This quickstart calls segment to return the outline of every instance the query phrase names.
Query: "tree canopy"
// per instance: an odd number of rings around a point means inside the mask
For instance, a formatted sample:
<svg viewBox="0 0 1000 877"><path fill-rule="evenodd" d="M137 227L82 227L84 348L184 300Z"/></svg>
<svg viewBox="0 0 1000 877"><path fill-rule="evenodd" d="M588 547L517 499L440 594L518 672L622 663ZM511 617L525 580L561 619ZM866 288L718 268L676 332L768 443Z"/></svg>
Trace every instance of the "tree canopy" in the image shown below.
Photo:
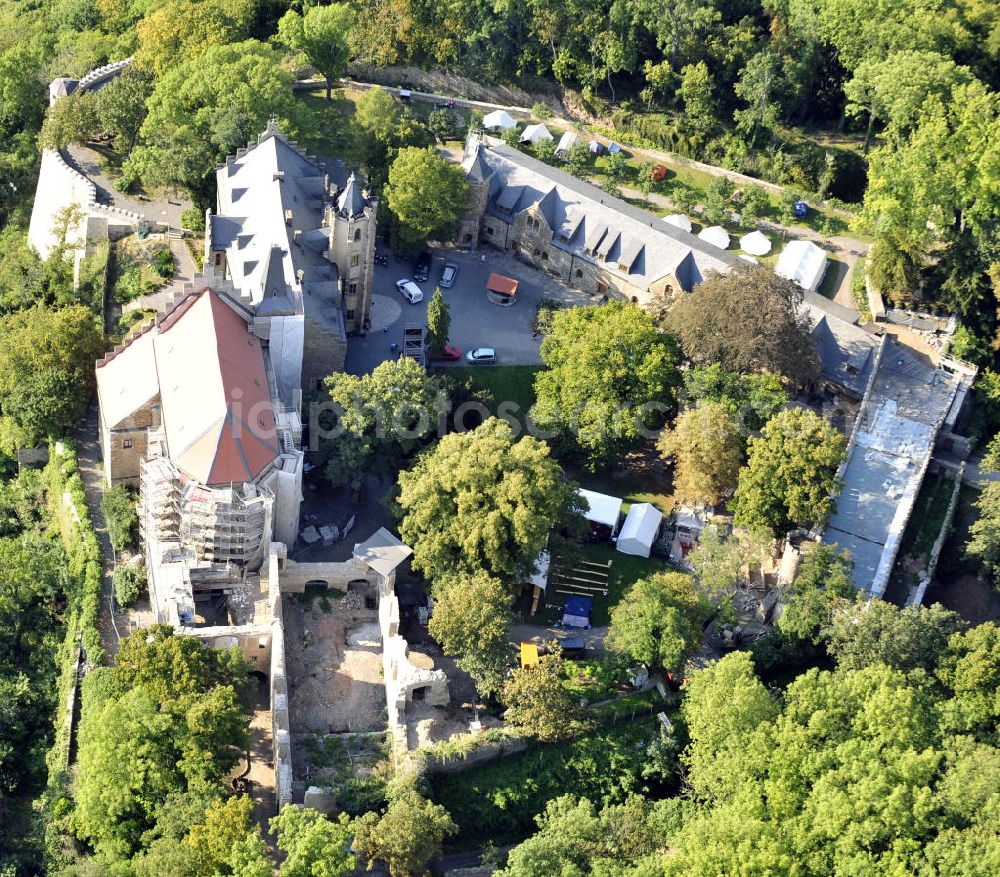
<svg viewBox="0 0 1000 877"><path fill-rule="evenodd" d="M580 502L573 485L563 480L561 470L544 443L528 435L516 440L508 423L492 417L470 433L451 433L417 459L411 470L400 472L398 503L403 513L400 529L402 538L414 548L413 565L432 579L481 572L506 580L529 574L552 529L580 528Z"/></svg>
<svg viewBox="0 0 1000 877"><path fill-rule="evenodd" d="M440 853L443 841L455 832L456 828L449 814L443 807L424 798L414 791L407 791L397 797L382 816L372 812L366 814L354 822L355 834L353 844L360 858L368 863L369 869L375 860L386 861L391 877L405 877L425 873L427 863Z"/></svg>
<svg viewBox="0 0 1000 877"><path fill-rule="evenodd" d="M468 184L461 168L441 157L431 148L408 146L398 152L389 171L385 195L388 206L400 225L393 227L404 247L414 248L429 239L449 240L455 231L458 220L466 210L468 202Z"/></svg>
<svg viewBox="0 0 1000 877"><path fill-rule="evenodd" d="M743 460L743 439L737 422L729 409L722 402L705 402L685 410L677 419L673 427L663 433L657 445L663 456L675 462L673 487L677 495L684 500L715 505L730 491L735 488Z"/></svg>
<svg viewBox="0 0 1000 877"><path fill-rule="evenodd" d="M563 660L560 655L550 653L541 656L536 665L514 669L504 684L499 698L506 707L505 720L516 729L543 742L549 742L566 739L573 733L576 708L572 693L563 685Z"/></svg>
<svg viewBox="0 0 1000 877"><path fill-rule="evenodd" d="M710 606L698 591L691 575L677 572L666 572L640 579L628 589L620 602L612 609L608 643L611 648L651 667L659 667L671 671L678 669L686 655L700 644L702 628L710 613Z"/></svg>
<svg viewBox="0 0 1000 877"><path fill-rule="evenodd" d="M646 312L629 303L613 302L603 306L568 308L555 312L550 333L542 343L541 355L546 367L535 378L536 403L530 415L543 429L555 431L559 444L581 457L591 470L605 466L619 453L637 441L644 431L653 432L675 403L675 389L679 381L674 347Z"/></svg>
<svg viewBox="0 0 1000 877"><path fill-rule="evenodd" d="M740 472L738 486L732 508L737 524L751 527L762 526L781 534L799 525L811 526L824 522L834 508L835 496L841 488L836 474L847 450L843 437L823 419L808 409L795 408L782 411L769 420L760 436L749 440L746 464Z"/></svg>
<svg viewBox="0 0 1000 877"><path fill-rule="evenodd" d="M697 364L719 363L726 370L745 374L766 371L781 375L798 385L806 385L819 376L819 359L809 334L809 325L802 311L802 291L794 282L780 278L767 269L751 265L738 265L726 274L711 274L689 294L677 298L666 318L666 328L677 337L684 353Z"/></svg>
<svg viewBox="0 0 1000 877"><path fill-rule="evenodd" d="M324 384L334 405L336 421L330 428L333 434L324 442L328 455L325 472L333 486L348 485L359 489L366 472L393 477L402 466L434 436L450 406L443 380L429 375L413 358L403 357L381 363L371 372L360 377L339 371L326 378Z"/></svg>
<svg viewBox="0 0 1000 877"><path fill-rule="evenodd" d="M278 21L278 32L280 39L292 48L303 53L311 64L323 75L326 86L326 98L330 101L333 80L342 75L350 56L350 35L355 13L348 3L334 3L329 5L308 7L303 14L291 9Z"/></svg>

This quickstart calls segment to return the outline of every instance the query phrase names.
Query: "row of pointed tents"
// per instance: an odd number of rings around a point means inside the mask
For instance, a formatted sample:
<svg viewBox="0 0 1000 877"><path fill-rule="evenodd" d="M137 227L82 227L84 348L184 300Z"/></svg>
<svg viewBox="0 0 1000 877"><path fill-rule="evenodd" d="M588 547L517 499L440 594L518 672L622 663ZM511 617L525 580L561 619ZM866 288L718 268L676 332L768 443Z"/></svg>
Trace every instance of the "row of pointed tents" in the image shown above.
<svg viewBox="0 0 1000 877"><path fill-rule="evenodd" d="M740 249L753 256L763 256L770 252L773 243L759 230L744 235L739 239ZM699 232L697 236L702 240L721 249L727 249L732 241L729 233L721 226L710 226ZM691 221L685 214L672 214L661 217L663 221L689 233L694 229Z"/></svg>
<svg viewBox="0 0 1000 877"><path fill-rule="evenodd" d="M530 143L534 145L541 142L555 140L554 136L543 123L526 126L519 138L520 143ZM516 127L517 123L510 114L503 110L497 110L486 115L483 120L483 126L487 129L497 129L505 131ZM566 131L561 136L555 150L556 155L561 155L566 153L581 142L579 136L571 131ZM586 144L590 153L598 155L606 151L612 154L621 152L621 146L613 142L605 146L598 140L591 140Z"/></svg>

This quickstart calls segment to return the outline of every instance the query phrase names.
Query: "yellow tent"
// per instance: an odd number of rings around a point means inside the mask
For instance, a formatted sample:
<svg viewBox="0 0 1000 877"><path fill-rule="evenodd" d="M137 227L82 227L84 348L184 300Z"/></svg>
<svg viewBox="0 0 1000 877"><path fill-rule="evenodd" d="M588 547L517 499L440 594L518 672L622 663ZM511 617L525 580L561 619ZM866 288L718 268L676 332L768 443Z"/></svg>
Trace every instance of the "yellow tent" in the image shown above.
<svg viewBox="0 0 1000 877"><path fill-rule="evenodd" d="M526 668L537 665L539 661L538 647L537 644L530 642L522 642L520 645L520 659L522 668Z"/></svg>

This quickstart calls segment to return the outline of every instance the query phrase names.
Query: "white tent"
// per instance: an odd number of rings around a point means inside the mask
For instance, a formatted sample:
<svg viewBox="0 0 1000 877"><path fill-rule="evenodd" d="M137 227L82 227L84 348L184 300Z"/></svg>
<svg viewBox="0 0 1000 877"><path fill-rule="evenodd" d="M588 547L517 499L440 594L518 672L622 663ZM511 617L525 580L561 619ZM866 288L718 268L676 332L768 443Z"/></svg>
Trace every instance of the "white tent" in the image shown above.
<svg viewBox="0 0 1000 877"><path fill-rule="evenodd" d="M483 119L483 126L488 129L497 128L507 130L516 126L516 122L505 110L497 110L486 115Z"/></svg>
<svg viewBox="0 0 1000 877"><path fill-rule="evenodd" d="M534 586L544 591L547 585L551 559L550 553L547 549L543 549L539 554L535 562L534 569L528 581Z"/></svg>
<svg viewBox="0 0 1000 877"><path fill-rule="evenodd" d="M539 124L527 126L522 133L520 139L522 143L528 142L535 144L544 140L550 140L554 139L552 135L544 125L540 123Z"/></svg>
<svg viewBox="0 0 1000 877"><path fill-rule="evenodd" d="M730 242L730 236L722 226L712 226L702 230L698 235L698 238L721 249L727 249Z"/></svg>
<svg viewBox="0 0 1000 877"><path fill-rule="evenodd" d="M621 513L622 499L580 488L577 493L583 499L586 506L584 516L590 523L610 528L612 536L617 533L619 520Z"/></svg>
<svg viewBox="0 0 1000 877"><path fill-rule="evenodd" d="M759 229L745 235L740 238L740 248L747 253L756 256L760 256L765 255L770 252L772 245L771 241Z"/></svg>
<svg viewBox="0 0 1000 877"><path fill-rule="evenodd" d="M616 547L619 552L648 558L659 531L663 516L659 510L649 503L639 503L631 506L620 532Z"/></svg>
<svg viewBox="0 0 1000 877"><path fill-rule="evenodd" d="M577 135L570 131L565 131L561 137L555 151L557 155L563 153L567 152L579 143L579 139Z"/></svg>
<svg viewBox="0 0 1000 877"><path fill-rule="evenodd" d="M775 268L775 273L782 277L792 280L808 291L815 291L819 286L827 267L827 254L812 241L795 240L788 243L782 252Z"/></svg>
<svg viewBox="0 0 1000 877"><path fill-rule="evenodd" d="M674 214L670 215L666 215L662 217L663 221L676 227L690 233L692 230L692 224L690 219L684 214Z"/></svg>
<svg viewBox="0 0 1000 877"><path fill-rule="evenodd" d="M597 155L601 155L604 150L603 145L599 141L595 140L590 140L588 143L588 151L592 154Z"/></svg>

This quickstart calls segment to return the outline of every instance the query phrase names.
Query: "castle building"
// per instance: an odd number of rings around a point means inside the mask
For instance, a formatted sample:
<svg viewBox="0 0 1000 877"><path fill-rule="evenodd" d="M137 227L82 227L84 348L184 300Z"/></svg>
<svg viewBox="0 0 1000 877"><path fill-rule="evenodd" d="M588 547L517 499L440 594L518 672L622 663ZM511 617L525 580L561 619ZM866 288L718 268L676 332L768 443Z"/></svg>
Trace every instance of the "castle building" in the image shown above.
<svg viewBox="0 0 1000 877"><path fill-rule="evenodd" d="M227 292L198 282L155 320L96 364L101 435L107 482L137 484L151 598L157 621L177 625L193 622L198 604L242 581L261 566L271 540L293 544L297 536L303 469L299 413L279 400L268 341L256 333L254 311Z"/></svg>
<svg viewBox="0 0 1000 877"><path fill-rule="evenodd" d="M738 257L648 214L591 185L494 139L473 131L467 139L463 164L470 190L468 209L459 224L458 241L462 247L476 248L481 242L514 253L522 260L592 295L627 299L646 306L660 297L690 290L712 271L724 273L737 263Z"/></svg>
<svg viewBox="0 0 1000 877"><path fill-rule="evenodd" d="M328 374L344 369L347 333L363 330L369 316L372 296L377 204L357 178L338 163L328 165L306 154L271 121L258 140L228 159L217 171L218 194L216 211L206 213L205 264L226 275L260 315L269 317L272 355L280 396L289 405L296 391L315 389Z"/></svg>

